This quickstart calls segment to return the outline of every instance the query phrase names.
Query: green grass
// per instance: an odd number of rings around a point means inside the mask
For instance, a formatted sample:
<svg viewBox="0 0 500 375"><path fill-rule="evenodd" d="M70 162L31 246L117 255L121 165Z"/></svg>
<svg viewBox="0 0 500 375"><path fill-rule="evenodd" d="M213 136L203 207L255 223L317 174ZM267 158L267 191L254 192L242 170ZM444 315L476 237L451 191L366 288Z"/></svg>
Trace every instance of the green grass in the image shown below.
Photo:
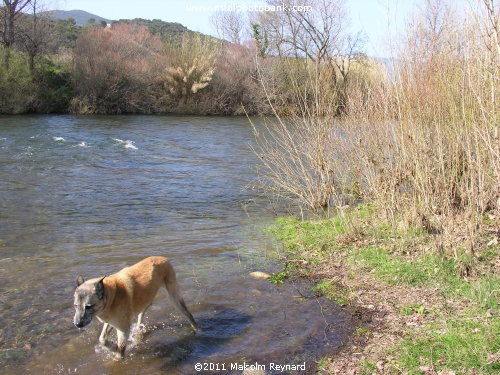
<svg viewBox="0 0 500 375"><path fill-rule="evenodd" d="M377 368L375 364L369 361L365 360L364 359L362 363L363 367L367 370L367 373L375 373L377 372Z"/></svg>
<svg viewBox="0 0 500 375"><path fill-rule="evenodd" d="M424 283L429 281L434 275L432 264L433 263L424 258L419 258L412 262L408 262L401 257L390 253L384 248L370 246L357 249L355 249L351 257L350 262L351 266L359 266L372 271L377 276L392 285L404 283L410 285L415 285Z"/></svg>
<svg viewBox="0 0 500 375"><path fill-rule="evenodd" d="M316 285L313 289L313 291L321 293L325 298L329 299L334 301L340 305L345 305L349 303L349 299L346 293L347 291L340 290L332 281L328 280L324 280Z"/></svg>
<svg viewBox="0 0 500 375"><path fill-rule="evenodd" d="M355 332L355 336L365 336L369 334L371 332L369 328L365 327L358 327Z"/></svg>
<svg viewBox="0 0 500 375"><path fill-rule="evenodd" d="M431 366L437 371L447 369L460 373L464 373L473 368L481 373L498 373L500 369L500 363L492 361L490 355L497 353L500 349L500 323L498 319L493 319L487 324L476 321L471 317L462 318L447 318L441 326L434 325L427 327L427 332L420 334L415 338L410 335L396 352L403 367L413 374L423 373L419 370L419 366Z"/></svg>
<svg viewBox="0 0 500 375"><path fill-rule="evenodd" d="M330 362L330 360L328 356L324 356L317 361L317 367L316 372L319 373L320 373L326 369Z"/></svg>
<svg viewBox="0 0 500 375"><path fill-rule="evenodd" d="M270 233L283 243L285 250L292 252L296 252L300 250L320 250L328 245L332 245L336 237L340 234L345 233L346 229L345 223L340 218L336 218L324 220L302 221L294 217L285 217L283 218L278 218L273 226L269 230Z"/></svg>
<svg viewBox="0 0 500 375"><path fill-rule="evenodd" d="M498 254L498 245L482 249L475 258L463 252L458 259L444 259L431 251L433 243L432 238L419 228L399 229L374 221L372 207L360 206L343 219L335 218L320 220L302 221L296 218L279 218L270 231L283 245L289 256L308 260L312 265L328 261L328 255L342 250L346 257L350 273L354 275L362 269L388 285L402 285L438 288L446 301L451 299L468 306L460 311L453 311L447 306L441 309L421 304L406 306L398 310L402 316L417 314L430 317L434 324L415 330L409 327L405 332L403 344L394 349L394 358L404 371L413 374L421 374L420 366L429 366L437 371L449 369L462 374L473 368L479 373L499 373L500 365L492 360L492 355L500 351L500 326L498 315L500 281L497 274L490 272L481 273L482 266L492 262ZM361 246L337 242L339 235L350 235L350 229L345 223L353 219L364 221L362 235L371 245ZM341 304L348 304L348 295L329 279L324 279L312 289ZM475 277L463 277L464 266L476 271ZM363 365L368 372L373 372L376 368L373 363L365 361ZM287 274L300 273L300 266L296 270L293 265L287 268Z"/></svg>
<svg viewBox="0 0 500 375"><path fill-rule="evenodd" d="M282 285L287 276L286 272L283 271L278 273L273 273L267 280L277 285Z"/></svg>
<svg viewBox="0 0 500 375"><path fill-rule="evenodd" d="M439 288L441 293L445 299L466 300L471 304L467 311L438 311L423 305L404 306L399 312L403 315L421 314L419 315L438 314L447 316L444 320L444 328L428 327L424 333L409 331L402 346L395 353L403 368L412 374L421 374L420 366L430 366L437 371L448 369L460 373L467 373L471 368L486 373L499 373L500 365L491 361L490 356L500 351L500 323L498 318L482 321L479 317L486 318L487 315L498 316L498 292L500 288L500 279L494 275L481 275L469 281L460 276L459 268L464 259L455 260L451 259L444 260L430 254L417 257L410 261L402 256L393 254L381 247L367 247L353 250L350 259L350 265L363 267L382 280L393 285L419 285Z"/></svg>
<svg viewBox="0 0 500 375"><path fill-rule="evenodd" d="M422 285L440 288L442 294L456 298L465 298L475 303L479 308L498 309L498 290L500 290L500 279L494 275L481 275L470 281L460 277L458 270L461 261L451 259L445 260L430 254L417 257L410 261L406 258L392 253L381 247L365 247L352 250L349 262L351 266L365 268L384 281L392 285Z"/></svg>
<svg viewBox="0 0 500 375"><path fill-rule="evenodd" d="M420 315L427 315L429 314L431 310L425 307L425 306L421 304L419 305L414 305L406 306L400 309L400 314L405 316L417 314Z"/></svg>

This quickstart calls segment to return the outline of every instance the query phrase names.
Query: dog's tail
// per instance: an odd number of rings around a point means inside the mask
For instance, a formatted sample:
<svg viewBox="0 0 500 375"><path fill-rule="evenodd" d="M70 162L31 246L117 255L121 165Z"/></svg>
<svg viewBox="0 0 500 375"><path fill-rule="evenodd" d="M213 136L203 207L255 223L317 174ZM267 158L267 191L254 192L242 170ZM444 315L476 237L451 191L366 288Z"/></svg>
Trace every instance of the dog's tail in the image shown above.
<svg viewBox="0 0 500 375"><path fill-rule="evenodd" d="M168 271L164 279L165 281L165 285L171 299L178 310L188 319L193 330L196 331L197 329L197 325L192 315L187 308L185 303L180 293L176 278L175 272L171 264L168 262Z"/></svg>

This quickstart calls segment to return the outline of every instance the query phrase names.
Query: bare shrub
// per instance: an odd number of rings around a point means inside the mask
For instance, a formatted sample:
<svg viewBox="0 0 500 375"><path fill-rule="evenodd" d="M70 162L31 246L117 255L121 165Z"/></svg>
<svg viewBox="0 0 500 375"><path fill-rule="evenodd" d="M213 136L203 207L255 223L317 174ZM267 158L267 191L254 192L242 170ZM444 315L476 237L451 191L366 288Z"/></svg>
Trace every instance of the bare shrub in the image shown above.
<svg viewBox="0 0 500 375"><path fill-rule="evenodd" d="M470 12L461 20L449 4L442 1L428 1L425 7L415 14L406 32L404 42L396 60L394 80L380 86L379 95L368 97L367 106L358 104L359 88L351 86L354 92L349 96L351 109L348 120L354 153L351 158L360 166L362 184L366 195L381 208L395 225L402 222L406 226L418 226L436 235L438 248L445 255L460 259L463 252L474 254L485 213L491 213L493 218L498 218L500 170L498 127L498 76L499 72L498 11L489 0L479 4L480 8ZM360 139L357 146L356 133Z"/></svg>
<svg viewBox="0 0 500 375"><path fill-rule="evenodd" d="M276 121L265 122L264 129L259 131L255 127L255 133L259 147L256 151L262 162L262 167L259 171L261 186L276 197L286 200L290 198L295 200L300 205L308 209L316 210L329 207L335 194L334 173L330 151L331 128L332 124L326 119L321 120L315 119L310 122L306 119L285 120L277 117Z"/></svg>
<svg viewBox="0 0 500 375"><path fill-rule="evenodd" d="M313 11L296 12L286 11L272 15L264 14L259 18L264 30L269 30L270 44L281 58L270 71L262 63L259 70L262 86L277 121L266 123L264 133L256 132L258 147L256 151L264 164L259 172L262 187L276 196L295 199L299 204L316 211L334 205L339 208L349 199L356 200L360 195L344 183L349 180L342 165L344 158L340 157L347 144L345 134L336 116L346 112L346 93L353 65L360 64L362 57L355 54L354 39L346 34L345 19L341 16L345 11L343 1L320 0L307 2L313 5ZM288 1L289 9L297 2Z"/></svg>
<svg viewBox="0 0 500 375"><path fill-rule="evenodd" d="M399 191L391 192L399 207L405 209L407 219L432 231L443 234L461 234L453 237L461 241L469 251L473 251L477 232L481 225L483 213L498 208L500 172L500 161L498 151L498 105L496 97L498 92L498 9L492 7L483 9L483 14L469 13L463 22L455 17L450 6L442 1L429 1L422 13L416 15L408 30L404 48L400 55L397 70L398 79L394 87L394 94L397 99L397 120L398 164L394 165L391 175L402 175L409 188L404 193Z"/></svg>
<svg viewBox="0 0 500 375"><path fill-rule="evenodd" d="M264 132L256 134L260 145L257 151L263 161L261 172L263 186L277 194L295 197L304 205L312 209L362 200L375 203L394 225L418 226L436 235L437 247L444 255L460 259L463 253L474 254L486 212L497 221L500 196L500 163L498 125L499 53L499 9L489 0L482 1L465 15L459 15L447 2L430 0L414 16L408 26L401 49L394 61L393 71L387 74L372 60L355 55L349 60L348 77L338 73L343 56L328 55L328 59L295 59L287 77L291 95L299 110L284 117L278 108L280 87L276 90L275 82L263 79L263 89L273 106L277 120L267 126Z"/></svg>
<svg viewBox="0 0 500 375"><path fill-rule="evenodd" d="M265 96L262 92L258 77L255 61L256 57L254 48L250 45L241 45L231 44L223 47L219 56L215 64L213 79L209 88L203 93L199 103L203 107L209 112L217 113L242 115L246 113L251 114L256 114L269 113L269 108Z"/></svg>
<svg viewBox="0 0 500 375"><path fill-rule="evenodd" d="M162 72L167 64L163 44L159 37L151 35L147 29L131 24L116 24L111 28L90 28L82 35L77 40L73 56L73 75L75 90L77 97L72 100L72 111L79 113L126 113L130 112L147 113L154 112L159 104Z"/></svg>

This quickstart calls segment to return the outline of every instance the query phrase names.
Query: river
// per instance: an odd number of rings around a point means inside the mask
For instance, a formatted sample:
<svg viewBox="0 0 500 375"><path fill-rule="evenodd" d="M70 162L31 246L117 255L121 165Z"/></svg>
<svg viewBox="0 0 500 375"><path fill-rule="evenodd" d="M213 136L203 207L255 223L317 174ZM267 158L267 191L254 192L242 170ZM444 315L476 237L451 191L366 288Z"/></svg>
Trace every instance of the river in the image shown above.
<svg viewBox="0 0 500 375"><path fill-rule="evenodd" d="M251 148L253 141L252 129L246 118L175 116L0 116L0 372L11 374L195 374L196 363L226 364L226 371L201 373L242 373L227 367L234 363L285 364L306 362L306 373L313 372L316 358L339 349L349 333L349 315L333 303L315 298L295 298L301 294L311 294L308 284L288 284L281 286L247 276L252 270L273 271L273 260L267 256L273 245L262 230L274 219L274 213L267 200L250 188L256 178L254 166L258 161ZM146 328L141 339L131 336L125 360L117 362L97 346L100 326L96 320L81 331L72 325L75 278L80 274L87 278L108 275L149 255L169 256L175 268L182 293L200 328L196 335L192 334L186 321L172 307L165 292L161 291L146 316Z"/></svg>

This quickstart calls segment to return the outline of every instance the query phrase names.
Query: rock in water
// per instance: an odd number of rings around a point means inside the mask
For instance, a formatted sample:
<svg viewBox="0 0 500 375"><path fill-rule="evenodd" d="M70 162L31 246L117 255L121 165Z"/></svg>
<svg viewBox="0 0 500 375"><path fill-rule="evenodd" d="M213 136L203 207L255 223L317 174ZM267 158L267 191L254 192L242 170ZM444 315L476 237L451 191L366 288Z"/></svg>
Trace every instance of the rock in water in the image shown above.
<svg viewBox="0 0 500 375"><path fill-rule="evenodd" d="M271 276L269 274L259 271L254 271L256 272L252 272L248 275L250 276L257 279L267 279Z"/></svg>

